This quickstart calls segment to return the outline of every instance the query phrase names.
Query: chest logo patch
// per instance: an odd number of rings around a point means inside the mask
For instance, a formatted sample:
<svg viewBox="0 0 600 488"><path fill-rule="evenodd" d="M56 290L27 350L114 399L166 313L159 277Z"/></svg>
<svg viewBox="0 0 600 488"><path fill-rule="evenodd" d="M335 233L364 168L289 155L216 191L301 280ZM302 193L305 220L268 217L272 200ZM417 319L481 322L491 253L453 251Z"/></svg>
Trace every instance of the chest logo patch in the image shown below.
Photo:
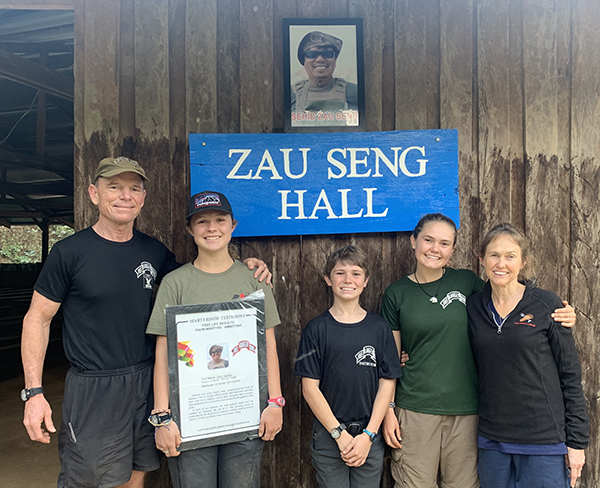
<svg viewBox="0 0 600 488"><path fill-rule="evenodd" d="M532 323L534 316L533 314L528 314L520 313L520 320L516 321L514 325L527 325L532 327L536 327L536 325Z"/></svg>
<svg viewBox="0 0 600 488"><path fill-rule="evenodd" d="M444 310L452 301L456 300L458 300L464 305L466 305L466 299L465 295L458 291L450 291L440 302L440 304Z"/></svg>
<svg viewBox="0 0 600 488"><path fill-rule="evenodd" d="M157 273L153 266L149 262L143 261L135 270L136 276L139 280L140 276L142 279L142 285L144 289L152 289L157 275Z"/></svg>
<svg viewBox="0 0 600 488"><path fill-rule="evenodd" d="M363 347L360 351L355 354L356 364L362 366L377 367L375 348L372 346L368 345Z"/></svg>

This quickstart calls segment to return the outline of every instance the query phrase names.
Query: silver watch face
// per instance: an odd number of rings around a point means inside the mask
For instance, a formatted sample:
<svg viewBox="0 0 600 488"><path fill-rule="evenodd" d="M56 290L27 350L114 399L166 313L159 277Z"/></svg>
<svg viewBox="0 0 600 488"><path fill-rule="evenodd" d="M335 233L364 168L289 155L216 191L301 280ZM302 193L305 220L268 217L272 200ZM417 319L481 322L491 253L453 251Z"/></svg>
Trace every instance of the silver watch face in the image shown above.
<svg viewBox="0 0 600 488"><path fill-rule="evenodd" d="M337 427L335 428L333 428L330 432L330 434L333 439L337 439L341 436L341 432L339 428Z"/></svg>
<svg viewBox="0 0 600 488"><path fill-rule="evenodd" d="M21 390L20 396L22 400L23 401L27 401L28 397L27 393L29 392L25 388Z"/></svg>

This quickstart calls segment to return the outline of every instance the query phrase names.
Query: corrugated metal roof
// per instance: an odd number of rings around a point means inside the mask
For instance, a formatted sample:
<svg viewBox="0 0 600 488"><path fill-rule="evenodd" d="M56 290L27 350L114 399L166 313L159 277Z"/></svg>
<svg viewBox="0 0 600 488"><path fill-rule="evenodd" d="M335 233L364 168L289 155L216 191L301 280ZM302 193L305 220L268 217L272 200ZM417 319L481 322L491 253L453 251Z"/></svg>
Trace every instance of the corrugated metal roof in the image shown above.
<svg viewBox="0 0 600 488"><path fill-rule="evenodd" d="M12 10L0 10L0 224L6 225L39 223L43 220L73 222L72 176L73 172L73 103L72 99L74 48L74 12L67 10ZM36 139L40 85L47 87L46 102L46 127L43 154L38 154ZM47 70L38 71L39 64L44 64ZM57 88L55 92L50 89L53 83Z"/></svg>

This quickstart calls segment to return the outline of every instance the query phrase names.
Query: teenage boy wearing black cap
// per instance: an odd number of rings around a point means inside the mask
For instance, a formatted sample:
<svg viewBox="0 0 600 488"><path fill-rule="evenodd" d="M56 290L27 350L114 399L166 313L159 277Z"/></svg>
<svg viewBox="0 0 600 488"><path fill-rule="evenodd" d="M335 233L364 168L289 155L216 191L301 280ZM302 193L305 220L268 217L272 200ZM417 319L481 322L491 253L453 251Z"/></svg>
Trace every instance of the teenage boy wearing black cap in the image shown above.
<svg viewBox="0 0 600 488"><path fill-rule="evenodd" d="M154 392L155 403L153 413L158 414L163 422L169 422L168 429L156 427L156 445L169 459L169 466L175 488L191 488L197 486L200 479L204 488L258 488L260 484L260 462L263 446L262 440L272 441L282 428L282 408L285 402L281 394L279 364L273 327L280 323L279 317L271 289L254 278L245 266L231 257L228 246L237 223L228 200L222 193L206 191L192 196L189 202L187 218L187 229L194 239L198 250L196 259L166 276L159 289L146 333L157 335ZM197 449L180 453L177 449L181 441L177 425L170 420L168 363L165 312L167 305L197 304L230 301L237 297L249 294L261 288L265 294L265 314L269 403L262 412L260 421L259 434L261 438Z"/></svg>
<svg viewBox="0 0 600 488"><path fill-rule="evenodd" d="M95 224L57 243L52 249L36 283L30 307L23 321L22 350L25 384L21 397L25 402L24 423L31 440L49 444L53 432L52 411L43 394L42 375L51 321L61 305L63 316L63 343L66 356L72 366L66 377L61 426L58 438L61 469L57 487L88 486L142 488L146 472L159 468L159 457L154 445L153 430L147 421L152 406L152 371L154 360L154 341L144 333L151 311L153 287L165 274L179 266L173 254L160 242L136 230L133 223L145 203L147 174L137 162L125 157L112 157L101 160L88 190L91 202L99 208L99 217Z"/></svg>

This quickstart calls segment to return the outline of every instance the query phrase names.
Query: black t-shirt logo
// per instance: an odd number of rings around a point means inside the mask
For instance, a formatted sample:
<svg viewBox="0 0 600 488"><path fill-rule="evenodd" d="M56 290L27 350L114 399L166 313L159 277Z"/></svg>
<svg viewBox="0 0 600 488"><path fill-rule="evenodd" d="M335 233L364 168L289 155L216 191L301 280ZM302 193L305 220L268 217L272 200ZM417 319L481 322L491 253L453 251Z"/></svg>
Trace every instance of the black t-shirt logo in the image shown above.
<svg viewBox="0 0 600 488"><path fill-rule="evenodd" d="M141 276L142 278L143 289L152 289L157 275L157 273L153 266L149 262L143 261L135 270L136 276L139 279Z"/></svg>
<svg viewBox="0 0 600 488"><path fill-rule="evenodd" d="M367 366L376 367L376 356L375 349L372 345L368 345L363 347L360 351L355 354L356 364L363 366Z"/></svg>

